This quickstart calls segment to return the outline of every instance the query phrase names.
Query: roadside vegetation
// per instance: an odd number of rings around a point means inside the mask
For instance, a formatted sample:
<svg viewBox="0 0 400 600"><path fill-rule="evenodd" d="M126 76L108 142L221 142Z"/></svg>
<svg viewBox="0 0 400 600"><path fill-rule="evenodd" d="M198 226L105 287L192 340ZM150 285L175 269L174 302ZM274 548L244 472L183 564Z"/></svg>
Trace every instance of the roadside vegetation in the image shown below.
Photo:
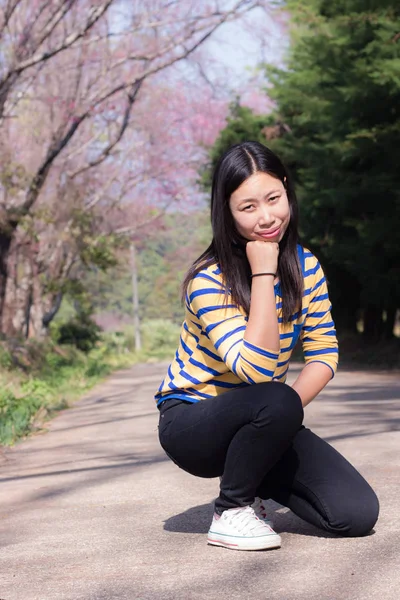
<svg viewBox="0 0 400 600"><path fill-rule="evenodd" d="M126 327L124 332L104 333L91 321L78 325L75 321L53 329L51 338L43 342L10 340L0 342L0 445L11 445L28 434L42 430L46 421L57 411L69 407L73 401L81 397L97 383L113 371L129 367L138 362L155 361L169 358L177 342L179 327L171 322L154 320L150 322L143 322L142 329L143 346L141 352L135 352L134 333L131 327ZM71 335L67 343L63 343L60 331Z"/></svg>

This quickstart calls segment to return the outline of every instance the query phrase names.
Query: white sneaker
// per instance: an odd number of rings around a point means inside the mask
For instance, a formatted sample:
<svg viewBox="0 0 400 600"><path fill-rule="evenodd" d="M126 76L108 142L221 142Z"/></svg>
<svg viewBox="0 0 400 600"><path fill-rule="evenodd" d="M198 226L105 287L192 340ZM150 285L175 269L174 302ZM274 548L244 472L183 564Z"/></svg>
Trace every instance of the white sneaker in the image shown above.
<svg viewBox="0 0 400 600"><path fill-rule="evenodd" d="M269 519L268 520L267 511L264 502L261 498L257 497L256 497L254 502L251 506L253 509L256 515L260 520L264 522L272 528L273 528L273 521Z"/></svg>
<svg viewBox="0 0 400 600"><path fill-rule="evenodd" d="M215 545L237 550L256 550L278 548L281 546L281 538L270 526L256 516L254 509L250 506L242 507L225 510L221 515L214 514L213 520L209 531L207 540L209 545Z"/></svg>

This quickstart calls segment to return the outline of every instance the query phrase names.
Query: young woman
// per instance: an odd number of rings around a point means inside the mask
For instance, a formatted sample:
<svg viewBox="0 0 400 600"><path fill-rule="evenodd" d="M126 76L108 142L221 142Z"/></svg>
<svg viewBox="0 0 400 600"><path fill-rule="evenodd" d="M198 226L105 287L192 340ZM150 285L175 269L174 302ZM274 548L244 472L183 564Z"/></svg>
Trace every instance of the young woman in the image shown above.
<svg viewBox="0 0 400 600"><path fill-rule="evenodd" d="M279 159L271 150L256 142L244 142L229 149L218 162L213 179L211 209L213 236L210 246L193 264L184 280L185 315L178 349L155 398L160 411L159 438L164 451L179 467L196 476L211 478L220 476L220 493L215 502L215 511L207 539L209 544L240 550L250 550L281 547L281 537L273 531L262 500L270 498L287 507L303 519L324 530L344 536L361 536L370 532L377 520L379 507L375 492L350 463L328 444L302 425L304 408L313 400L335 374L338 360L338 348L325 277L317 258L298 243L298 211L296 198L288 173ZM292 386L285 384L291 353L300 335L306 364Z"/></svg>

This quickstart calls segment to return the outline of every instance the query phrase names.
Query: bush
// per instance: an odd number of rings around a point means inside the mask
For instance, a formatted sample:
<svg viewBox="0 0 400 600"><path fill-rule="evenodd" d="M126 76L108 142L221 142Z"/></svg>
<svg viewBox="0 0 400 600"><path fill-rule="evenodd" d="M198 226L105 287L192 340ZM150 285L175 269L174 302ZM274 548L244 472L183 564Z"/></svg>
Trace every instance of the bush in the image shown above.
<svg viewBox="0 0 400 600"><path fill-rule="evenodd" d="M13 364L12 356L9 350L0 343L0 368L5 369L7 370L11 368Z"/></svg>
<svg viewBox="0 0 400 600"><path fill-rule="evenodd" d="M18 437L24 434L29 430L32 417L40 409L40 401L37 399L30 399L29 401L25 398L18 398L9 390L2 390L0 393L0 439L2 444L10 444Z"/></svg>
<svg viewBox="0 0 400 600"><path fill-rule="evenodd" d="M143 339L143 351L147 354L155 358L170 358L172 353L174 353L178 345L179 339L180 327L173 322L159 319L145 322L142 324L141 331Z"/></svg>
<svg viewBox="0 0 400 600"><path fill-rule="evenodd" d="M109 352L115 352L119 354L130 352L133 352L135 348L135 343L133 329L134 328L128 327L124 331L106 332L101 333L101 341L106 347Z"/></svg>
<svg viewBox="0 0 400 600"><path fill-rule="evenodd" d="M66 323L62 324L58 329L57 342L62 345L72 345L86 353L93 349L97 342L99 341L101 329L91 318L85 315L81 315L72 319Z"/></svg>

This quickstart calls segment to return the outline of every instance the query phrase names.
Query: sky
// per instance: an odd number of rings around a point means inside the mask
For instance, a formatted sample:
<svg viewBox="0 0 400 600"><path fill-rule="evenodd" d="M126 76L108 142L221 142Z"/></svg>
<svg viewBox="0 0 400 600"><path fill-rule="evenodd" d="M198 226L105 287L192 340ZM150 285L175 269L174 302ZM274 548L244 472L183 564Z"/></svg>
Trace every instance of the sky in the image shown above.
<svg viewBox="0 0 400 600"><path fill-rule="evenodd" d="M224 24L206 43L206 47L215 57L218 62L229 69L233 82L240 82L247 78L249 69L255 68L261 61L276 64L281 64L288 44L286 36L282 36L282 29L279 24L277 15L268 15L260 9L255 9L247 16L245 24L240 21Z"/></svg>
<svg viewBox="0 0 400 600"><path fill-rule="evenodd" d="M255 9L247 15L245 19L223 24L210 38L197 53L201 60L202 68L208 79L215 87L216 95L234 97L239 96L242 103L251 107L256 112L264 113L269 112L271 105L264 91L266 81L262 70L256 68L263 63L283 66L288 45L288 38L284 30L282 13L278 14L274 13L268 14L260 9ZM185 70L188 65L179 67ZM191 57L189 64L194 61Z"/></svg>

